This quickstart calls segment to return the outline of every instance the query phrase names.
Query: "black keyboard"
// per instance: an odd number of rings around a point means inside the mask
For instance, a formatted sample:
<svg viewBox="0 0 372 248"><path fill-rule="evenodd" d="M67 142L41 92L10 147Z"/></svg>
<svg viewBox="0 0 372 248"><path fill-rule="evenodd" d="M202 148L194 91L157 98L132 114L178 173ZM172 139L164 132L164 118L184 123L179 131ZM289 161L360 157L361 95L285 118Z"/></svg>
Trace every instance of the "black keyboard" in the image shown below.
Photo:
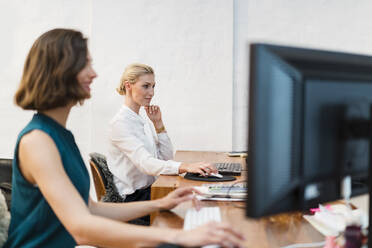
<svg viewBox="0 0 372 248"><path fill-rule="evenodd" d="M214 163L214 164L219 172L219 174L223 175L232 176L240 176L241 174L242 169L242 165L239 163Z"/></svg>

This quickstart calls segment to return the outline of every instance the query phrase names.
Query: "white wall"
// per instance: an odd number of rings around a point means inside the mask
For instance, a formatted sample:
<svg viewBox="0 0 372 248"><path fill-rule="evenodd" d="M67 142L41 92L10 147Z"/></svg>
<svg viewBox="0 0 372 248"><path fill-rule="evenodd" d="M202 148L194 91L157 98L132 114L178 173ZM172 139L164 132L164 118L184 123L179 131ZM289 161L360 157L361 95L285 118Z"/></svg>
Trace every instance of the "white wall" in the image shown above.
<svg viewBox="0 0 372 248"><path fill-rule="evenodd" d="M13 96L18 86L26 56L32 44L36 38L44 32L52 28L59 27L77 28L81 30L90 37L91 9L89 0L79 1L48 1L44 0L26 1L15 0L15 1L0 0L0 28L1 32L0 47L0 125L0 157L6 157L11 158L18 133L26 124L30 119L33 114L29 111L24 111L17 107L13 103ZM86 114L78 118L88 125ZM79 111L84 113L90 107L86 106ZM78 139L78 142L84 143L83 139ZM74 120L76 117L70 122L79 122Z"/></svg>
<svg viewBox="0 0 372 248"><path fill-rule="evenodd" d="M50 29L58 27L77 28L89 37L90 50L95 68L99 76L92 85L92 98L81 107L77 107L72 110L68 125L74 134L83 156L87 159L87 154L93 151L107 153L107 124L123 102L123 98L114 92L125 66L134 62L141 62L151 65L155 69L157 86L153 103L161 106L166 127L174 143L176 149L193 150L230 150L232 142L232 82L233 4L232 0L157 0L117 1L83 0L62 0L14 1L0 0L0 27L2 31L2 38L0 42L0 83L1 87L0 110L1 121L0 130L0 157L12 157L15 142L17 134L30 118L32 113L23 111L14 106L12 99L22 73L23 64L29 49L36 38L42 33Z"/></svg>
<svg viewBox="0 0 372 248"><path fill-rule="evenodd" d="M31 114L14 107L12 98L18 84L27 52L35 39L46 30L57 27L67 27L80 29L89 37L94 66L99 75L92 87L93 98L80 107L73 109L68 125L75 135L78 144L84 156L93 151L106 153L106 136L107 124L123 100L114 90L125 66L133 62L142 62L152 65L156 72L157 87L154 102L162 107L165 123L176 149L203 150L246 150L248 87L248 58L247 43L254 41L372 54L372 17L369 12L372 8L372 2L368 0L294 0L151 0L124 1L77 0L0 0L0 28L1 32L0 47L0 157L11 157L17 134L30 118Z"/></svg>
<svg viewBox="0 0 372 248"><path fill-rule="evenodd" d="M120 76L126 65L135 62L141 62L153 66L155 73L156 88L153 102L161 107L165 125L177 149L190 150L229 150L231 146L232 106L232 49L233 43L232 28L233 8L232 1L220 0L211 0L207 1L193 0L176 1L172 0L152 1L128 1L124 3L114 1L93 1L92 52L99 76L93 88L92 111L92 142L94 150L105 151L107 124L124 100L114 90L118 85Z"/></svg>
<svg viewBox="0 0 372 248"><path fill-rule="evenodd" d="M303 0L235 0L234 5L234 92L233 103L234 107L233 143L233 150L246 150L247 145L248 109L248 56L247 44L251 42L266 42L285 45L289 45L366 54L372 54L372 16L370 12L372 8L372 1L366 0L313 0L309 1Z"/></svg>

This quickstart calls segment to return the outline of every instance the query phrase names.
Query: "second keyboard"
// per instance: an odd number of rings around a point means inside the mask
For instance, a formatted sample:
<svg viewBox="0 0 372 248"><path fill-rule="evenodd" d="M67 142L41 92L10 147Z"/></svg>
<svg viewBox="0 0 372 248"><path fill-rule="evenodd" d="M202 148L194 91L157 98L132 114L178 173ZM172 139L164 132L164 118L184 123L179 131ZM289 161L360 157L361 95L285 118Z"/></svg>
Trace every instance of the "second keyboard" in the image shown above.
<svg viewBox="0 0 372 248"><path fill-rule="evenodd" d="M215 166L221 175L232 176L240 176L241 174L242 169L242 165L239 163L214 163Z"/></svg>

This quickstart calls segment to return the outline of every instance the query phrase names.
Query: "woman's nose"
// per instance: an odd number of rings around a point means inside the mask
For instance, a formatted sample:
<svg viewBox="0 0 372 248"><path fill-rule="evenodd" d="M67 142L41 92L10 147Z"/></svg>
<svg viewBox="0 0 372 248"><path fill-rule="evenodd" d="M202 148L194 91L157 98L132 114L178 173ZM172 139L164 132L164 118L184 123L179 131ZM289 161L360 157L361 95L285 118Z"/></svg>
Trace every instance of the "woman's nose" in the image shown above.
<svg viewBox="0 0 372 248"><path fill-rule="evenodd" d="M94 69L91 69L91 78L96 78L98 76Z"/></svg>

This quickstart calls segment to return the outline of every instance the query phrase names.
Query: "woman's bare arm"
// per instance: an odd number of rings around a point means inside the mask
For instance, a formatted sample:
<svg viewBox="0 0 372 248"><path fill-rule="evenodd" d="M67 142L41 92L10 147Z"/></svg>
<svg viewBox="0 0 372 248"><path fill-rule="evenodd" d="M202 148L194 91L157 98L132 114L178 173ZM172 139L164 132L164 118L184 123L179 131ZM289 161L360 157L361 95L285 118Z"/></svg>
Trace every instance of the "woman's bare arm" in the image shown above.
<svg viewBox="0 0 372 248"><path fill-rule="evenodd" d="M34 130L22 138L19 147L19 152L20 168L26 180L33 184L37 184L41 192L61 222L79 245L83 244L106 247L126 247L132 244L149 246L153 246L163 242L174 243L192 247L210 244L220 244L225 247L238 246L241 241L242 236L227 225L223 223L210 223L193 230L185 231L175 229L146 227L127 224L97 215L91 213L91 212L69 179L63 167L59 153L52 139L45 133L38 130ZM182 197L170 195L171 200L165 200L162 204L167 203L166 208L171 208L172 204L176 204ZM142 211L145 212L160 206L152 206L150 202L142 206ZM101 214L105 216L111 215L106 212L110 208L99 208L94 210L102 211ZM132 208L133 204L129 209L130 212L135 212ZM118 217L120 213L116 212L115 216Z"/></svg>
<svg viewBox="0 0 372 248"><path fill-rule="evenodd" d="M182 202L187 201L192 199L195 201L195 205L199 206L198 202L194 196L193 198L193 193L200 193L192 187L182 187L184 188L179 188L160 199L149 201L141 201L125 203L94 202L92 199L89 203L89 208L92 214L103 216L108 218L123 221L127 221L141 217L155 211L162 210L167 210L173 208Z"/></svg>
<svg viewBox="0 0 372 248"><path fill-rule="evenodd" d="M59 153L52 139L45 133L39 130L35 130L30 133L25 135L20 142L19 150L20 168L24 176L30 183L37 184L45 198L59 219L78 244L82 244L95 245L109 247L122 247L126 244L131 243L135 243L156 244L162 242L170 242L181 232L177 230L152 228L136 226L123 223L92 214L68 177L63 167Z"/></svg>

